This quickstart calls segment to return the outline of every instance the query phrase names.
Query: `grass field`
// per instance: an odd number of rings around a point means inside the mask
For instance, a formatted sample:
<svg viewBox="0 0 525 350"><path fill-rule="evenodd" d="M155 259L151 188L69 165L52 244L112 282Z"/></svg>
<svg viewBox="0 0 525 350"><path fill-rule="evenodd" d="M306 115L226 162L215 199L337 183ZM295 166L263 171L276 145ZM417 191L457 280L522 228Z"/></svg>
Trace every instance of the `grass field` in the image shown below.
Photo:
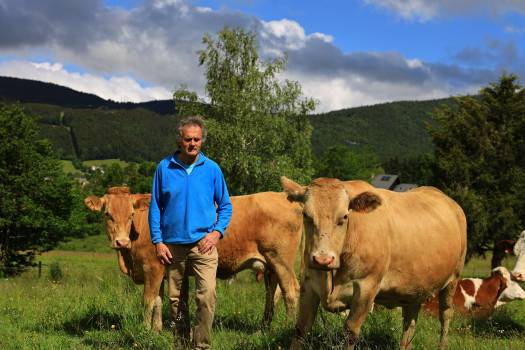
<svg viewBox="0 0 525 350"><path fill-rule="evenodd" d="M103 160L91 160L83 161L82 164L87 167L96 166L108 165L115 164L119 164L122 168L127 167L128 163L119 159L105 159ZM82 172L75 168L71 160L60 160L64 173L78 176L82 174Z"/></svg>
<svg viewBox="0 0 525 350"><path fill-rule="evenodd" d="M69 174L76 175L80 175L81 173L79 170L74 167L72 161L66 160L60 160L64 173Z"/></svg>
<svg viewBox="0 0 525 350"><path fill-rule="evenodd" d="M87 160L82 162L83 165L88 167L92 166L96 166L109 165L116 163L120 165L121 167L125 167L129 164L128 163L119 159L106 159L102 160Z"/></svg>
<svg viewBox="0 0 525 350"><path fill-rule="evenodd" d="M38 277L38 269L33 269L18 277L0 280L0 349L168 349L173 347L173 337L167 329L158 334L144 330L142 325L141 286L137 286L118 270L116 254L107 249L106 236L100 235L81 240L73 240L61 246L61 250L55 250L39 257L43 264L42 275ZM214 349L228 349L247 350L288 348L293 332L293 320L286 320L281 302L270 331L262 333L260 326L264 303L264 286L254 281L253 274L247 271L240 274L234 282L219 281L217 306L213 337ZM490 321L480 322L456 318L451 327L450 348L481 350L525 349L525 302L513 302L499 309ZM376 307L365 323L359 349L396 349L401 333L401 316L399 311ZM343 319L341 315L319 312L307 349L341 349ZM422 313L413 343L415 349L432 349L437 347L440 322ZM489 272L489 260L476 260L470 262L465 270L465 275L487 276ZM167 305L164 305L165 327L167 324ZM513 259L507 259L504 265L513 266Z"/></svg>

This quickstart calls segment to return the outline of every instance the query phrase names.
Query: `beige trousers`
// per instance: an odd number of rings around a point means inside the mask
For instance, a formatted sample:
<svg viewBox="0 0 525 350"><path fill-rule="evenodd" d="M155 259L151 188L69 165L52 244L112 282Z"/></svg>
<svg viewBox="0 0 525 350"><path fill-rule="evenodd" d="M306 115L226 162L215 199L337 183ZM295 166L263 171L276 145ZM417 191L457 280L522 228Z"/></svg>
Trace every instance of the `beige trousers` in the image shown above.
<svg viewBox="0 0 525 350"><path fill-rule="evenodd" d="M204 254L199 253L197 243L189 245L168 245L172 256L172 262L168 267L168 295L170 303L170 318L175 327L174 332L185 340L189 340L190 321L188 303L188 275L192 274L195 276L196 292L196 303L197 307L195 325L193 333L193 348L198 349L209 349L211 344L211 332L214 315L216 298L216 274L218 263L218 255L216 247L210 253Z"/></svg>

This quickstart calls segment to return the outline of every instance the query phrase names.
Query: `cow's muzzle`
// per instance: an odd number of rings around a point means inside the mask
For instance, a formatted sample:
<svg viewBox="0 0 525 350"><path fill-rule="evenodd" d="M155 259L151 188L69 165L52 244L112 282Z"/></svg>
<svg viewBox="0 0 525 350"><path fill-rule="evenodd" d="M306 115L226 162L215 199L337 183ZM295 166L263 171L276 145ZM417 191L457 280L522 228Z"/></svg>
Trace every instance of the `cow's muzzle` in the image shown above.
<svg viewBox="0 0 525 350"><path fill-rule="evenodd" d="M335 256L328 254L319 253L317 254L313 254L310 263L310 267L315 269L326 270L331 270L337 268Z"/></svg>
<svg viewBox="0 0 525 350"><path fill-rule="evenodd" d="M127 249L131 248L131 243L130 239L126 238L121 238L123 239L117 239L113 241L112 248L117 249Z"/></svg>
<svg viewBox="0 0 525 350"><path fill-rule="evenodd" d="M525 281L525 277L522 273L513 271L511 274L511 278L512 280L520 282Z"/></svg>

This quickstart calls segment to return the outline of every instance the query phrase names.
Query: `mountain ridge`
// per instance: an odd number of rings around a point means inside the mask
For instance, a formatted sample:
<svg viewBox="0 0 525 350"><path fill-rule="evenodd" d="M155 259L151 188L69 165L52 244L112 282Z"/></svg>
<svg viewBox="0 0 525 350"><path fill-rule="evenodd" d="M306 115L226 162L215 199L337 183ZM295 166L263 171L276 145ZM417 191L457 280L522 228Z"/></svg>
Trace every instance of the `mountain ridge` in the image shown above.
<svg viewBox="0 0 525 350"><path fill-rule="evenodd" d="M33 80L8 77L0 77L0 101L11 103L18 100L31 114L39 117L42 137L49 139L59 156L65 159L76 159L83 160L92 159L119 158L125 160L146 160L157 161L174 149L173 134L176 127L176 103L172 100L160 100L137 103L129 102L123 103L104 99L96 95L77 91L60 85ZM434 109L444 104L452 104L453 98L421 101L400 101L348 108L308 116L313 126L312 145L315 156L320 157L329 147L341 144L355 150L366 149L377 154L382 162L393 158L404 159L416 157L433 151L433 145L426 126L432 122L431 114Z"/></svg>

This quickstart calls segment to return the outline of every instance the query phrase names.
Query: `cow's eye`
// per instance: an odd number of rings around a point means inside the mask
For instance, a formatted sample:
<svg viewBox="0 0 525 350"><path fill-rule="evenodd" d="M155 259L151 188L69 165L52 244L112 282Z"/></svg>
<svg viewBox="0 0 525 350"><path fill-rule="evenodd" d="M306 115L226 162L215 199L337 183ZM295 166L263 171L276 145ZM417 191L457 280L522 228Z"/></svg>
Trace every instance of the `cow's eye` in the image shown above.
<svg viewBox="0 0 525 350"><path fill-rule="evenodd" d="M348 215L344 215L341 219L338 220L337 225L341 226L342 225L343 225L348 217Z"/></svg>
<svg viewBox="0 0 525 350"><path fill-rule="evenodd" d="M303 214L304 219L306 219L310 221L312 220L310 216L308 216L304 211Z"/></svg>

